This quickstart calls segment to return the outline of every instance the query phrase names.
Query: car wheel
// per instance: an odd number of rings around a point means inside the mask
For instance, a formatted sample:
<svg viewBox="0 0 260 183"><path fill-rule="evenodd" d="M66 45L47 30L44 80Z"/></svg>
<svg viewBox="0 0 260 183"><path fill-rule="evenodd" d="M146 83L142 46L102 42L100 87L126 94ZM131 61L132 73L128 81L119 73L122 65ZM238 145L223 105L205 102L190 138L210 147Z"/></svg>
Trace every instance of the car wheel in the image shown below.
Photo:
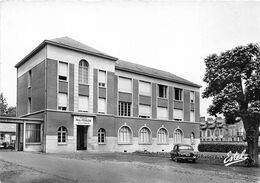
<svg viewBox="0 0 260 183"><path fill-rule="evenodd" d="M191 161L194 163L196 163L196 160L194 159Z"/></svg>
<svg viewBox="0 0 260 183"><path fill-rule="evenodd" d="M180 161L177 157L176 160L176 162L179 162Z"/></svg>

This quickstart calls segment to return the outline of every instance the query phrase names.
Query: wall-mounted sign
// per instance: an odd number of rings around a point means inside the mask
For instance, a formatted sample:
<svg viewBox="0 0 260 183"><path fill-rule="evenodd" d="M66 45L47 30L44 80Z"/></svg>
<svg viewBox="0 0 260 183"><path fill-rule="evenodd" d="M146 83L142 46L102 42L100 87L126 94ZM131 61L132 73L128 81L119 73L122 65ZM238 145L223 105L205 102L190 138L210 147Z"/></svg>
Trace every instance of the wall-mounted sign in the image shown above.
<svg viewBox="0 0 260 183"><path fill-rule="evenodd" d="M93 118L91 117L75 116L74 117L74 124L77 125L89 125L87 126L93 125Z"/></svg>

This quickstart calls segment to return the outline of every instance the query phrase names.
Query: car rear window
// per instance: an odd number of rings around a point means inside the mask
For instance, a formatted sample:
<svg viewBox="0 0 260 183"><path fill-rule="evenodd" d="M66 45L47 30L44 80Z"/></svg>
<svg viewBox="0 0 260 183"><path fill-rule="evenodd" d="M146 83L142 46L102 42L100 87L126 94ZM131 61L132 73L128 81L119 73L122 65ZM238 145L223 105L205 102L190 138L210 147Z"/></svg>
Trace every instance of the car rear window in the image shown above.
<svg viewBox="0 0 260 183"><path fill-rule="evenodd" d="M189 146L179 146L179 150L193 150L193 148Z"/></svg>

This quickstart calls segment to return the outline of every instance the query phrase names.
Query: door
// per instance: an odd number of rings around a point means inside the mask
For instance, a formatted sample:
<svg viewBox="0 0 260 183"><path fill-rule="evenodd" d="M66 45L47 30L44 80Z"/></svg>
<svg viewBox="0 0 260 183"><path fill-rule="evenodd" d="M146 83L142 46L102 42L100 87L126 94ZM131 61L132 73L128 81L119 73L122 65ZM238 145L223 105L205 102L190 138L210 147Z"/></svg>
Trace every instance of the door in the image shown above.
<svg viewBox="0 0 260 183"><path fill-rule="evenodd" d="M77 125L77 150L87 150L87 126L79 125Z"/></svg>

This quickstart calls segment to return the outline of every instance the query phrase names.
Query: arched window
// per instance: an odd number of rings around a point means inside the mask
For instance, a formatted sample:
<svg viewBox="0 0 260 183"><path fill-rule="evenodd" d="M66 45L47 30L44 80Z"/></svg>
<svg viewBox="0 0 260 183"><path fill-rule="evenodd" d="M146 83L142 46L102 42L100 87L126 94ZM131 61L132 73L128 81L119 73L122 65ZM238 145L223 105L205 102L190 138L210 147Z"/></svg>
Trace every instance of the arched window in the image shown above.
<svg viewBox="0 0 260 183"><path fill-rule="evenodd" d="M67 128L63 126L62 126L58 128L58 143L66 143L67 141Z"/></svg>
<svg viewBox="0 0 260 183"><path fill-rule="evenodd" d="M118 142L124 144L130 144L132 140L132 134L131 130L128 126L125 126L121 127L118 133Z"/></svg>
<svg viewBox="0 0 260 183"><path fill-rule="evenodd" d="M151 134L150 130L146 127L144 127L140 130L139 135L139 141L142 145L143 144L151 143Z"/></svg>
<svg viewBox="0 0 260 183"><path fill-rule="evenodd" d="M215 137L218 137L219 135L219 129L215 129Z"/></svg>
<svg viewBox="0 0 260 183"><path fill-rule="evenodd" d="M166 129L164 128L160 128L158 132L158 136L157 134L158 139L158 143L162 144L166 144L167 142L167 138L168 134Z"/></svg>
<svg viewBox="0 0 260 183"><path fill-rule="evenodd" d="M98 143L105 143L106 133L105 129L101 128L98 130Z"/></svg>
<svg viewBox="0 0 260 183"><path fill-rule="evenodd" d="M207 137L210 137L210 130L208 130L207 133Z"/></svg>
<svg viewBox="0 0 260 183"><path fill-rule="evenodd" d="M176 129L174 133L174 142L177 143L182 143L183 133L180 129Z"/></svg>
<svg viewBox="0 0 260 183"><path fill-rule="evenodd" d="M194 132L192 132L190 138L190 140L192 145L195 144L195 141L194 138L195 140L195 136Z"/></svg>
<svg viewBox="0 0 260 183"><path fill-rule="evenodd" d="M79 83L82 84L88 84L88 69L89 65L87 61L85 60L81 60L79 63Z"/></svg>

